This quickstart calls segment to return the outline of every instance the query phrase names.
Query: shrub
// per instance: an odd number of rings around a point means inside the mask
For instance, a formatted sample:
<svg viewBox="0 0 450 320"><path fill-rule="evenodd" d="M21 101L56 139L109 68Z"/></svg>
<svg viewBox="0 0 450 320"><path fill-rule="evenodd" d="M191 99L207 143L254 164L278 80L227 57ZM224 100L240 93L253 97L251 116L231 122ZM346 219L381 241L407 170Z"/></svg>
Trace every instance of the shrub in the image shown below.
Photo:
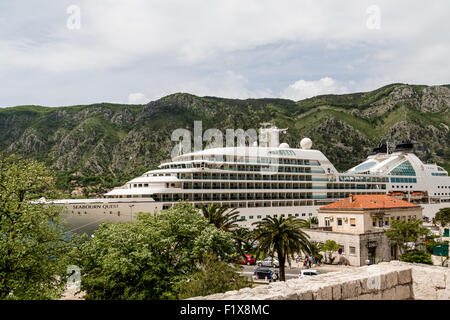
<svg viewBox="0 0 450 320"><path fill-rule="evenodd" d="M400 258L401 261L408 262L417 263L428 264L432 265L431 254L425 251L417 250L412 250L403 254Z"/></svg>

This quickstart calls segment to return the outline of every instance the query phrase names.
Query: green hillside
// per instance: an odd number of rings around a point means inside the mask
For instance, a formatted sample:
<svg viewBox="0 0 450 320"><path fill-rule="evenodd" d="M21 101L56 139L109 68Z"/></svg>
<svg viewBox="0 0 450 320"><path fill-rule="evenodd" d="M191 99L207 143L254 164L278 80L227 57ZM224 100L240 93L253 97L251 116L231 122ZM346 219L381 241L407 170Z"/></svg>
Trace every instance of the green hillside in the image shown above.
<svg viewBox="0 0 450 320"><path fill-rule="evenodd" d="M54 170L60 189L68 193L77 187L83 187L87 192L98 193L124 182L157 166L161 160L168 159L175 143L170 140L173 130L180 128L193 129L193 122L201 119L204 131L214 127L225 133L225 129L259 129L263 123L270 123L281 128L288 128L287 134L280 137L280 142L287 142L292 147L298 147L302 137L310 137L314 143L313 148L321 150L335 165L339 170L346 170L364 160L371 148L384 140L394 143L408 138L417 141L416 153L424 162L435 162L450 170L450 111L450 86L433 86L392 84L370 92L339 95L323 95L296 102L282 99L251 99L243 100L212 97L198 97L190 94L180 93L171 95L145 105L125 105L104 103L82 106L58 107L22 106L0 109L0 150L5 153L14 153L42 161Z"/></svg>

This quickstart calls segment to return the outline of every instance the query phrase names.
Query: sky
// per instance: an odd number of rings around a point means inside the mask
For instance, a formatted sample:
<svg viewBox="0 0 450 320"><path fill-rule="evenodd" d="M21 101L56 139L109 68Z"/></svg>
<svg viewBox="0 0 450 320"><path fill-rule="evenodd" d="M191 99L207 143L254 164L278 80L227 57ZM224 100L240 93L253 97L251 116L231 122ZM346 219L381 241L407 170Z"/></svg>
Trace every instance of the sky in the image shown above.
<svg viewBox="0 0 450 320"><path fill-rule="evenodd" d="M373 90L394 82L413 84L437 85L450 83L450 18L450 2L438 0L423 1L309 0L98 0L32 0L1 0L0 5L0 107L23 105L63 106L105 102L142 104L176 92L185 92L201 96L214 96L230 98L282 98L298 100L322 94L340 94Z"/></svg>

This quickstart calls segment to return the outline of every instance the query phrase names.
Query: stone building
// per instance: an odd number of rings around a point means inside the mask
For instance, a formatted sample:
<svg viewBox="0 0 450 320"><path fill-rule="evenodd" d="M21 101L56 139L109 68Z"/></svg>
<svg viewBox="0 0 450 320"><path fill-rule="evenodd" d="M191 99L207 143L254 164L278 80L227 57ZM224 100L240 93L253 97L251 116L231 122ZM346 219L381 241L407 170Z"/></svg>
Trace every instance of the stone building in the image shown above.
<svg viewBox="0 0 450 320"><path fill-rule="evenodd" d="M365 265L367 260L372 264L384 261L389 261L398 258L395 248L391 247L388 239L384 232L391 224L393 220L410 221L413 219L422 220L422 206L401 200L387 195L351 195L349 197L325 206L321 207L318 212L318 216L319 224L318 228L304 230L310 237L310 241L314 241L323 243L327 240L333 240L341 245L341 254L338 254L337 260L346 260L350 265L357 266Z"/></svg>

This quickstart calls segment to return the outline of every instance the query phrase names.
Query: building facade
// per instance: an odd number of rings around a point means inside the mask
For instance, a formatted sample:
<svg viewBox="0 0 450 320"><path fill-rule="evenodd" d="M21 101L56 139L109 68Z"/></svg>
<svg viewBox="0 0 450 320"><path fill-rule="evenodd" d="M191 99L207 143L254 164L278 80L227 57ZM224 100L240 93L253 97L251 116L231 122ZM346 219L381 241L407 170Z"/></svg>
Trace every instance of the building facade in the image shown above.
<svg viewBox="0 0 450 320"><path fill-rule="evenodd" d="M389 240L383 231L391 226L393 220L409 221L422 219L422 208L419 204L415 204L386 195L351 195L350 197L322 207L318 211L319 228L305 230L310 237L310 241L323 243L327 240L335 240L341 247L341 254L337 254L337 261L345 261L351 265L358 266L365 265L368 260L370 264L393 260L398 258L395 248L390 246Z"/></svg>

